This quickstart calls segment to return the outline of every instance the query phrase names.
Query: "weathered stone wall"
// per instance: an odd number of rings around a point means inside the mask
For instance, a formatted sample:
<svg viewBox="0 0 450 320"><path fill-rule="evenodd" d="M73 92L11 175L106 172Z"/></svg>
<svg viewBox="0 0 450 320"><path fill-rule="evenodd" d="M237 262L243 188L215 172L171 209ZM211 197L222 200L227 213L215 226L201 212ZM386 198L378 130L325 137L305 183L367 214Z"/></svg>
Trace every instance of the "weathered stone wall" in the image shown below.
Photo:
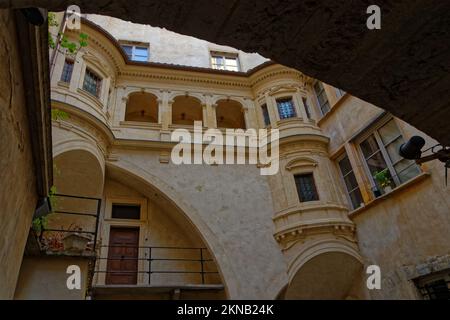
<svg viewBox="0 0 450 320"><path fill-rule="evenodd" d="M87 15L87 19L93 22L109 32L119 41L131 41L149 43L150 47L149 52L149 61L177 65L211 68L210 51L214 51L232 53L238 54L241 70L245 72L268 60L257 54L248 53L226 46L221 46L196 38L180 34L161 28L154 28L148 25L137 24L106 16L94 15Z"/></svg>
<svg viewBox="0 0 450 320"><path fill-rule="evenodd" d="M131 2L127 0L113 1L72 0L68 1L42 0L0 0L0 7L22 7L26 6L45 7L55 10L65 10L68 5L77 4L84 13L94 13L113 16L139 23L149 24L243 50L247 52L256 52L277 62L297 69L308 75L343 89L390 112L417 127L442 143L450 144L450 136L448 126L450 93L448 89L450 81L449 71L450 35L447 28L450 15L450 2L437 0L401 1L382 0L364 1L301 1L267 0L239 1L205 0L188 3L184 1L138 0ZM369 30L365 24L369 16L366 12L368 5L378 4L381 9L382 26L380 30Z"/></svg>
<svg viewBox="0 0 450 320"><path fill-rule="evenodd" d="M88 260L80 258L48 257L24 257L14 299L23 300L80 300L85 299L85 295L87 286L87 280ZM67 286L67 280L70 274L66 273L67 268L72 265L80 266L81 276L81 289L77 289L69 290Z"/></svg>
<svg viewBox="0 0 450 320"><path fill-rule="evenodd" d="M21 69L18 57L20 56L17 46L16 32L13 13L7 10L0 10L0 67L0 187L0 293L0 299L9 299L13 298L24 249L37 199L33 161L30 143L30 136L24 94L24 89L22 85Z"/></svg>
<svg viewBox="0 0 450 320"><path fill-rule="evenodd" d="M379 265L381 269L382 283L382 290L368 290L369 297L373 299L415 299L420 298L411 279L450 267L450 187L445 187L444 164L436 160L422 165L423 174L396 188L391 194L367 201L365 206L350 213L350 217L356 225L359 248L366 267L372 264ZM364 130L383 111L354 97L345 96L320 123L322 130L331 137L330 154L335 155L343 151L358 154L355 143L352 139L356 133ZM403 121L395 120L405 140L416 134L426 138L426 149L437 142ZM364 175L365 169L360 165L352 167L358 176ZM363 184L359 183L363 192Z"/></svg>

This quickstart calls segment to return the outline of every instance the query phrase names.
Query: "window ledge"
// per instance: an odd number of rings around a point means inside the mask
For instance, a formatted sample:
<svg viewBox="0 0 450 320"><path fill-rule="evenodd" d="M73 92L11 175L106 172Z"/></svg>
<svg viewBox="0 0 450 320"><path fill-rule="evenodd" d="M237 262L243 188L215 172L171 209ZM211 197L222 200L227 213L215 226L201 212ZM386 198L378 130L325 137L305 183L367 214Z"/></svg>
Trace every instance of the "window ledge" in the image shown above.
<svg viewBox="0 0 450 320"><path fill-rule="evenodd" d="M430 177L432 175L428 172L424 172L395 188L391 191L384 194L380 196L375 199L370 201L366 204L354 210L349 213L349 218L353 218L358 215L372 207L396 195L414 185Z"/></svg>
<svg viewBox="0 0 450 320"><path fill-rule="evenodd" d="M103 105L100 99L97 97L93 95L87 91L83 89L79 88L77 90L78 94L79 93L83 96L90 100L91 101L96 105L100 108L98 109L103 109Z"/></svg>
<svg viewBox="0 0 450 320"><path fill-rule="evenodd" d="M61 87L68 88L69 88L69 84L70 86L69 82L59 81L58 81L57 85Z"/></svg>
<svg viewBox="0 0 450 320"><path fill-rule="evenodd" d="M160 123L140 121L129 121L125 120L120 122L120 126L124 127L133 128L152 129L161 129L162 125Z"/></svg>

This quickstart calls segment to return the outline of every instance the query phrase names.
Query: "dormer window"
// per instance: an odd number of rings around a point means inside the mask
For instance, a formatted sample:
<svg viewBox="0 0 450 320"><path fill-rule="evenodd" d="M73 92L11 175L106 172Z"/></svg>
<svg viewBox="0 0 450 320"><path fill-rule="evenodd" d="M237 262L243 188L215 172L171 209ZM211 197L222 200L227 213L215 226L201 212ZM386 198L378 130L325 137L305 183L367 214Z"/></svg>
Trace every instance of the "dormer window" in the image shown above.
<svg viewBox="0 0 450 320"><path fill-rule="evenodd" d="M213 69L220 70L237 71L235 72L240 71L239 61L238 56L238 54L228 53L211 52L211 65Z"/></svg>
<svg viewBox="0 0 450 320"><path fill-rule="evenodd" d="M121 44L121 45L127 56L129 60L134 61L144 62L148 62L149 60L149 47L145 45L139 45L124 43L125 44Z"/></svg>

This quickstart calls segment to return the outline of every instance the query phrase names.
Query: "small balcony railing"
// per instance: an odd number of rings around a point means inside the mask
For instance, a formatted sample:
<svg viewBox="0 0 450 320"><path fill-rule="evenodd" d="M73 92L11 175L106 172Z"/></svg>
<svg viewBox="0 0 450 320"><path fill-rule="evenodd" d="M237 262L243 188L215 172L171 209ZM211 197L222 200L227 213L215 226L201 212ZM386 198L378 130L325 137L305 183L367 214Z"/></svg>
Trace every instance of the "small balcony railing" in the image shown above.
<svg viewBox="0 0 450 320"><path fill-rule="evenodd" d="M99 219L101 204L101 199L96 198L61 194L55 194L51 202L51 213L46 216L44 225L41 223L39 230L34 230L38 240L41 251L50 254L87 255L95 257Z"/></svg>
<svg viewBox="0 0 450 320"><path fill-rule="evenodd" d="M97 276L96 284L115 285L160 285L164 286L188 284L220 284L221 282L216 265L206 248L198 247L143 246L109 245L100 246L100 255L97 259L97 265L94 272ZM103 273L103 280L98 280Z"/></svg>

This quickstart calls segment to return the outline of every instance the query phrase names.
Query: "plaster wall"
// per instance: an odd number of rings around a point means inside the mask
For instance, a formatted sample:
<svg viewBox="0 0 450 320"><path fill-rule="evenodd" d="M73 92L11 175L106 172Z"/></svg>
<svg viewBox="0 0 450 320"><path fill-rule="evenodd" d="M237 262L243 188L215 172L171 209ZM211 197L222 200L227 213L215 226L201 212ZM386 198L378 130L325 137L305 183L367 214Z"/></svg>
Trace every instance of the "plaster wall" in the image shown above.
<svg viewBox="0 0 450 320"><path fill-rule="evenodd" d="M0 35L0 159L0 268L0 299L9 299L13 297L28 233L37 199L36 186L26 107L25 102L21 69L19 59L14 59L20 55L17 45L16 31L14 23L14 16L11 10L0 10L0 27L2 31Z"/></svg>

